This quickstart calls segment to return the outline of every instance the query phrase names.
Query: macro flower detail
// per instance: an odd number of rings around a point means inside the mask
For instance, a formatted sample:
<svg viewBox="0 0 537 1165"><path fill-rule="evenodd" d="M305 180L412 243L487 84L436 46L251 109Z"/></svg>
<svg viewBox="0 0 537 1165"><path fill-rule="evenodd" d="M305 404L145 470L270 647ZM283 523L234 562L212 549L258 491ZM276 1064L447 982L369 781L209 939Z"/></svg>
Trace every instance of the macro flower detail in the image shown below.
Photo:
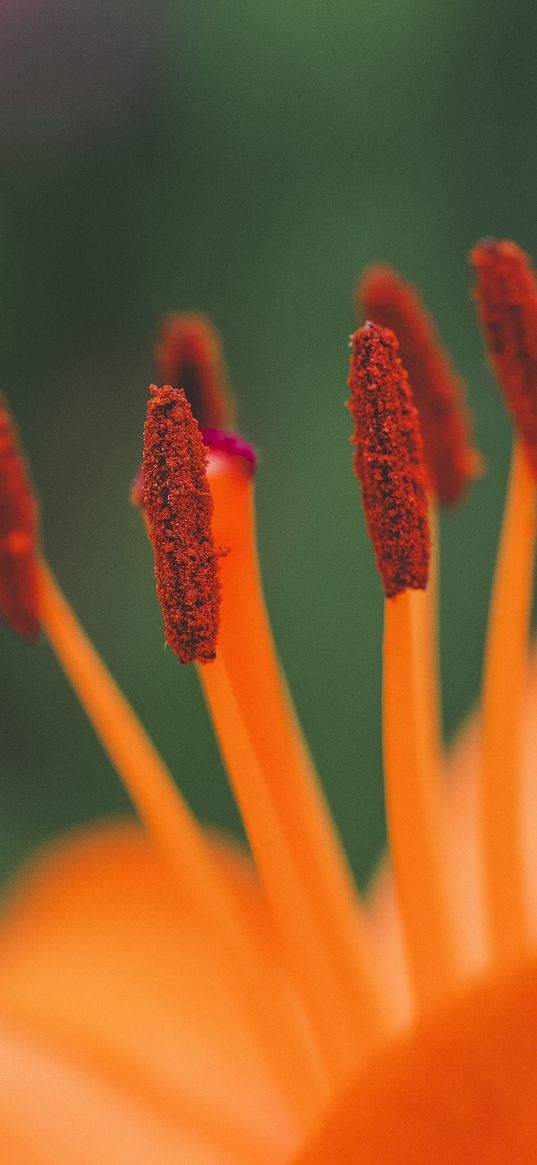
<svg viewBox="0 0 537 1165"><path fill-rule="evenodd" d="M535 487L529 429L516 436L493 589L480 704L447 755L442 746L437 658L438 544L436 505L442 498L429 444L425 471L420 423L428 404L416 398L394 332L377 320L358 329L352 340L350 384L355 466L384 589L383 738L388 851L366 895L355 886L280 670L263 598L255 538L255 453L247 442L202 407L195 420L185 384L152 388L145 433L144 473L135 490L155 552L157 581L169 639L183 662L194 662L248 839L250 853L201 829L135 714L81 627L37 546L36 507L7 408L0 411L0 532L25 534L22 574L0 546L0 599L15 631L27 616L51 646L135 808L140 824L105 823L60 840L36 857L7 893L0 925L0 1159L12 1165L335 1165L531 1165L537 1156L537 951L537 907L534 712L537 666L530 644ZM505 243L486 246L487 277L477 279L478 311L509 406L512 383L523 384L524 414L530 396L529 357L537 345L535 302L526 298L521 312L518 279L503 279L503 257L519 253ZM449 424L440 456L455 465L466 420ZM203 354L189 354L196 386L205 376Z"/></svg>

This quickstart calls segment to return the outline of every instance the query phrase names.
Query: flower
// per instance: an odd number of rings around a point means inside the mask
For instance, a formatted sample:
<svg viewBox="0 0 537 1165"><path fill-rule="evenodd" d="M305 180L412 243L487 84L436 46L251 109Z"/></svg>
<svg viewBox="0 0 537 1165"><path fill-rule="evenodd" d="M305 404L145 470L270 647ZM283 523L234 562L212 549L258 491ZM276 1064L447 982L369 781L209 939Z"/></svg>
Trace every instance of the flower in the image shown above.
<svg viewBox="0 0 537 1165"><path fill-rule="evenodd" d="M169 384L152 390L146 425L144 467L133 490L154 547L156 580L169 642L181 660L196 665L251 846L253 864L233 844L205 836L127 703L77 621L37 546L36 510L17 438L4 402L0 407L0 612L13 629L30 639L41 625L133 801L143 828L109 823L59 842L35 860L8 895L0 930L0 1144L5 1162L224 1165L359 1165L535 1161L537 1142L537 991L532 718L537 672L529 651L537 415L537 287L525 255L512 244L485 240L471 254L478 277L476 297L493 364L518 429L493 591L481 703L447 758L440 748L436 667L437 500L458 501L480 467L459 380L414 289L388 268L370 270L358 290L370 319L352 338L350 388L355 468L386 597L383 688L385 772L389 849L367 901L357 894L280 673L265 610L255 550L253 449L223 428L233 410L218 342L205 319L169 317L156 352Z"/></svg>

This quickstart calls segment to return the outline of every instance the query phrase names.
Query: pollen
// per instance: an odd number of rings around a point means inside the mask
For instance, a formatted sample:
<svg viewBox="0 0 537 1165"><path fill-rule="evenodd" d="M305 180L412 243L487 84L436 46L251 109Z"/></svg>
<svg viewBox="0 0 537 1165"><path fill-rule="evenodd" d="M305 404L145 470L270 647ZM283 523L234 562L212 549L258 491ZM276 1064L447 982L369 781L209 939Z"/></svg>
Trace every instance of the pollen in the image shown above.
<svg viewBox="0 0 537 1165"><path fill-rule="evenodd" d="M486 339L489 359L503 391L505 401L519 429L534 475L537 475L537 285L529 257L513 242L484 239L471 251L470 260L476 271L477 283L474 294L477 302L478 317Z"/></svg>
<svg viewBox="0 0 537 1165"><path fill-rule="evenodd" d="M218 573L218 554L211 532L213 504L206 471L206 452L198 426L184 392L179 388L151 386L144 435L143 496L149 533L154 549L157 590L164 618L167 640L183 664L197 660L204 663L215 658L219 618L220 588Z"/></svg>
<svg viewBox="0 0 537 1165"><path fill-rule="evenodd" d="M465 387L442 344L434 322L416 289L388 265L376 265L366 271L357 289L357 306L362 307L367 318L394 331L399 341L401 360L408 374L415 402L419 412L427 468L433 490L443 505L456 505L465 494L469 484L480 472L482 461L473 441L471 417L465 402Z"/></svg>
<svg viewBox="0 0 537 1165"><path fill-rule="evenodd" d="M356 425L351 442L355 445L354 466L360 483L366 519L385 593L390 598L409 588L422 589L427 588L430 551L430 539L427 514L426 475L418 413L413 401L407 375L398 356L398 343L392 331L369 322L352 336L351 370L349 380L351 395L348 406Z"/></svg>
<svg viewBox="0 0 537 1165"><path fill-rule="evenodd" d="M160 334L154 349L154 356L157 379L160 383L183 389L193 413L201 428L218 429L233 429L237 410L229 381L222 346L218 333L207 317L196 313L172 313L165 316L162 321Z"/></svg>
<svg viewBox="0 0 537 1165"><path fill-rule="evenodd" d="M36 502L30 483L25 461L19 445L17 434L4 397L0 395L0 615L11 629L22 638L30 640L35 639L39 632L39 597L38 593L37 550L38 527Z"/></svg>

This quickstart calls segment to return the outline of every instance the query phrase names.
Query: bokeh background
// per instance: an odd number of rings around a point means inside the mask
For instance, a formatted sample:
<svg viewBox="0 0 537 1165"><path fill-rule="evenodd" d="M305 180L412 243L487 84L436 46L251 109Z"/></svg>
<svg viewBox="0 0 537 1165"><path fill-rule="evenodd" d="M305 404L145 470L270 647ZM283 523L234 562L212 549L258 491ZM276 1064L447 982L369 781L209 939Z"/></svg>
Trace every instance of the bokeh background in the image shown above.
<svg viewBox="0 0 537 1165"><path fill-rule="evenodd" d="M211 314L224 337L243 430L262 450L258 489L261 558L275 634L297 704L358 877L364 881L383 842L380 736L380 667L382 600L351 469L345 386L354 281L363 264L385 258L420 284L469 387L479 442L490 467L463 508L442 520L442 661L446 732L449 737L477 694L488 596L510 441L509 425L484 361L469 294L468 248L482 234L510 235L537 252L536 50L537 8L530 2L508 6L501 0L374 0L30 0L5 0L0 9L0 380L16 411L40 492L47 554L77 612L160 747L195 811L207 822L237 830L237 820L194 675L165 650L150 555L138 516L128 505L128 486L140 456L152 341L162 311L199 308ZM0 871L6 877L38 842L75 823L128 809L127 801L44 641L32 648L16 642L0 627L1 786Z"/></svg>

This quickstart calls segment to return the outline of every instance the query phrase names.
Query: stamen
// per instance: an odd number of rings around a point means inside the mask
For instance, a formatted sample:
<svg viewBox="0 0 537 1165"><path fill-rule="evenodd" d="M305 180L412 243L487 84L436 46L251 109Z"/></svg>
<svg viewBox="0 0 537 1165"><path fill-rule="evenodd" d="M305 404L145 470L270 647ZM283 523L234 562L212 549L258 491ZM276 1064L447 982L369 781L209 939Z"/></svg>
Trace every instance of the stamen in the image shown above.
<svg viewBox="0 0 537 1165"><path fill-rule="evenodd" d="M37 505L14 424L4 397L0 393L0 616L16 634L27 640L34 640L39 632L39 594L36 562L38 530Z"/></svg>
<svg viewBox="0 0 537 1165"><path fill-rule="evenodd" d="M478 315L486 337L489 358L519 430L519 439L515 444L493 586L483 680L483 726L481 794L485 888L491 939L495 956L503 961L517 957L529 945L530 927L526 887L522 821L521 723L527 668L535 544L535 476L537 472L537 284L527 255L513 242L488 240L476 246L470 256L478 277L476 292Z"/></svg>
<svg viewBox="0 0 537 1165"><path fill-rule="evenodd" d="M183 391L166 386L160 389L152 385L145 429L143 475L143 495L150 536L154 551L157 589L165 623L167 640L184 665L197 660L205 663L215 659L219 616L220 592L217 564L218 555L211 533L212 499L206 476L206 453L199 430Z"/></svg>
<svg viewBox="0 0 537 1165"><path fill-rule="evenodd" d="M246 1020L258 1045L266 1051L267 1060L300 1123L311 1121L320 1093L316 1070L280 994L280 986L274 981L269 1010L266 1005L266 963L260 969L259 958L214 861L203 833L182 798L172 778L129 705L77 621L44 562L39 567L42 624L66 674L136 808L141 821L163 859L182 898L190 899L205 928L208 944L216 947L214 954L228 968L230 988L240 995Z"/></svg>
<svg viewBox="0 0 537 1165"><path fill-rule="evenodd" d="M378 1028L378 1003L372 1006L371 971L363 965L367 957L360 953L356 907L350 878L338 851L338 845L318 790L311 783L311 769L291 711L285 704L263 606L252 537L251 496L250 484L255 457L250 446L235 435L207 429L202 436L211 449L209 469L213 494L218 500L215 524L218 539L231 547L228 578L240 583L234 596L226 589L229 620L223 622L219 650L221 662L200 674L267 893L295 963L298 957L303 980L300 986L312 1003L309 1016L319 1038L324 1059L338 1076L356 1062L357 1052L350 1040L350 1023L356 1024L357 995L366 993L362 1029ZM225 671L227 659L239 694L239 704ZM340 985L332 968L340 953ZM292 867L298 856L301 867L296 893L297 876ZM279 790L281 771L286 771L286 784ZM320 955L316 974L312 974L313 961ZM306 893L300 884L306 869ZM343 1008L351 991L348 1013ZM254 731L255 751L248 734ZM293 793L293 774L298 784ZM315 853L308 850L308 838Z"/></svg>
<svg viewBox="0 0 537 1165"><path fill-rule="evenodd" d="M326 1071L335 1087L358 1060L366 1042L381 1029L380 1004L376 997L365 923L356 904L355 892L299 730L274 655L255 555L252 484L255 455L246 442L227 433L204 431L204 438L210 446L209 474L214 502L213 533L230 550L222 565L226 599L222 609L218 662L199 672L221 748L266 892L301 990Z"/></svg>
<svg viewBox="0 0 537 1165"><path fill-rule="evenodd" d="M235 424L236 404L229 383L221 342L217 332L205 316L193 313L174 313L164 317L159 337L154 351L157 379L160 383L183 389L193 413L201 428L231 430Z"/></svg>
<svg viewBox="0 0 537 1165"><path fill-rule="evenodd" d="M399 343L401 361L408 374L415 402L418 409L428 472L435 493L441 504L450 505L458 503L466 492L469 484L481 471L482 461L473 443L471 418L465 403L465 388L440 340L435 324L416 289L389 266L378 265L366 271L357 289L356 297L358 310L362 307L367 318L394 331Z"/></svg>
<svg viewBox="0 0 537 1165"><path fill-rule="evenodd" d="M434 488L428 499L428 523L430 531L434 531L433 554L426 599L420 606L424 618L422 664L428 675L429 705L428 725L430 755L437 754L439 766L441 762L441 701L438 662L438 559L439 555L437 499L446 504L457 502L466 489L472 465L475 471L477 455L469 444L469 420L462 401L462 385L451 368L448 359L441 346L433 324L414 289L387 266L376 266L367 271L357 290L357 299L362 298L368 317L395 332L399 345L401 363L408 374L414 403L417 407L429 479Z"/></svg>
<svg viewBox="0 0 537 1165"><path fill-rule="evenodd" d="M383 720L387 825L410 970L419 1007L432 1005L458 973L453 919L447 882L447 847L443 832L439 751L430 727L433 694L429 689L432 654L429 640L431 617L430 600L426 592L429 558L429 536L422 451L418 419L393 332L369 324L354 335L351 362L351 409L355 422L355 467L360 480L367 519L388 600L385 605Z"/></svg>
<svg viewBox="0 0 537 1165"><path fill-rule="evenodd" d="M415 288L388 265L377 265L366 271L357 289L357 308L362 304L367 317L395 332L399 343L401 361L408 374L414 400L419 414L425 457L432 494L429 500L429 525L433 536L433 557L427 602L422 605L427 624L424 630L428 650L424 654L423 665L428 671L430 748L441 758L441 700L438 667L438 531L437 504L454 505L462 499L470 482L482 469L482 460L473 443L471 418L465 403L465 388L440 340L435 324Z"/></svg>
<svg viewBox="0 0 537 1165"><path fill-rule="evenodd" d="M477 283L475 294L479 319L485 334L490 362L497 375L505 400L518 428L534 473L537 478L537 282L528 257L514 242L485 239L471 251L470 260L476 271Z"/></svg>
<svg viewBox="0 0 537 1165"><path fill-rule="evenodd" d="M349 383L351 398L348 405L355 423L355 431L351 440L356 447L354 466L359 479L366 519L386 597L392 597L409 588L426 589L430 550L422 443L418 414L413 402L407 376L398 357L398 344L393 332L373 324L367 324L352 336L351 369Z"/></svg>
<svg viewBox="0 0 537 1165"><path fill-rule="evenodd" d="M278 665L263 598L256 553L252 469L243 457L222 454L221 449L209 454L208 473L214 500L213 536L231 548L222 565L223 597L218 659L211 668L200 669L200 678L270 906L279 927L293 974L296 978L332 1088L336 1088L384 1026L383 1008L375 986L367 926Z"/></svg>

